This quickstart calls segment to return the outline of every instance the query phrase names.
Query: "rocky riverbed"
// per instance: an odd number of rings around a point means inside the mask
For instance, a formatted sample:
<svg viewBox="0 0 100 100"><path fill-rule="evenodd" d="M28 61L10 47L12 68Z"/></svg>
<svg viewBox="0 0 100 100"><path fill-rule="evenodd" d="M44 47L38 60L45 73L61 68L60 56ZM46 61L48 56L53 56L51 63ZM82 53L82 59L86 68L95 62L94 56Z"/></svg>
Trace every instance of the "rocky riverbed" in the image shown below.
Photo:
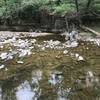
<svg viewBox="0 0 100 100"><path fill-rule="evenodd" d="M49 33L25 33L21 33L1 32L0 35L0 92L0 100L99 100L100 98L100 38L95 38L91 36L83 38L80 38L83 36L79 36L79 39L70 43L69 41L65 40L65 36L60 35L56 35Z"/></svg>

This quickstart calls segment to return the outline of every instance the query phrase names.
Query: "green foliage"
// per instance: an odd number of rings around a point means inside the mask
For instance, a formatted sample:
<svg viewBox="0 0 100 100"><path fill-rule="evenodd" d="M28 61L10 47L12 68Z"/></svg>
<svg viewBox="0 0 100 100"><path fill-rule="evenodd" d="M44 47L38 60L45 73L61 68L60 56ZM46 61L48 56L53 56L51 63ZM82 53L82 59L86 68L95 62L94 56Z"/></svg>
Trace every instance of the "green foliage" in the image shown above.
<svg viewBox="0 0 100 100"><path fill-rule="evenodd" d="M20 0L4 0L0 1L0 17L5 18L9 18L10 17L15 13L16 13L20 6L19 3L20 5Z"/></svg>
<svg viewBox="0 0 100 100"><path fill-rule="evenodd" d="M93 5L94 6L92 6L95 11L95 12L99 12L100 14L100 0L94 0Z"/></svg>
<svg viewBox="0 0 100 100"><path fill-rule="evenodd" d="M58 5L60 6L55 6L54 9L53 14L59 14L64 15L68 13L72 13L75 12L75 5L73 4L63 4L65 3Z"/></svg>
<svg viewBox="0 0 100 100"><path fill-rule="evenodd" d="M0 18L7 19L7 18L11 18L15 17L16 19L16 17L20 18L21 17L26 18L30 18L36 14L40 13L44 11L45 11L49 14L55 15L55 14L63 16L67 14L69 14L76 13L77 11L76 7L75 0L0 0ZM81 0L77 0L78 4L79 11L80 13L84 12L88 10L88 11L92 12L90 11L94 12L93 11L97 13L99 13L100 11L100 0L90 0L91 1L87 10L87 6L89 0Z"/></svg>

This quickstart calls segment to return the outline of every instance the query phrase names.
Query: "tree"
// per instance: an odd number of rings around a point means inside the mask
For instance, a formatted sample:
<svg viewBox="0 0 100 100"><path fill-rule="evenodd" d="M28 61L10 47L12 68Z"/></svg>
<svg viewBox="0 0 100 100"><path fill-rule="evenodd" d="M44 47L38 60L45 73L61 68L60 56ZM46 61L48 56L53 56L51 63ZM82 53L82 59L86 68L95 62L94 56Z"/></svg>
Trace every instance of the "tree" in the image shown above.
<svg viewBox="0 0 100 100"><path fill-rule="evenodd" d="M88 10L90 6L93 1L94 0L88 0L86 8L86 10Z"/></svg>
<svg viewBox="0 0 100 100"><path fill-rule="evenodd" d="M79 11L79 9L78 0L75 0L75 3L76 7L78 13Z"/></svg>
<svg viewBox="0 0 100 100"><path fill-rule="evenodd" d="M28 20L28 19L32 19L33 16L38 15L44 12L48 13L49 15L56 16L71 16L73 17L76 13L76 15L81 17L82 16L86 16L86 14L92 14L98 16L100 13L100 0L27 0L29 1L25 0L0 0L0 18L4 20L10 19L12 20L14 18Z"/></svg>

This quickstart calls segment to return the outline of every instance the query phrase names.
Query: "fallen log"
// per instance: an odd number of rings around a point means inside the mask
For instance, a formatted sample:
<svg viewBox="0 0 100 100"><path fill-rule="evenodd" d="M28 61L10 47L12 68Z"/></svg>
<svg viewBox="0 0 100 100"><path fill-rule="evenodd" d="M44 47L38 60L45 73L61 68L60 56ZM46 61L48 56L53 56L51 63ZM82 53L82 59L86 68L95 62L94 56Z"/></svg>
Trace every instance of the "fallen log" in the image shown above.
<svg viewBox="0 0 100 100"><path fill-rule="evenodd" d="M90 28L85 26L81 26L82 29L86 31L88 31L95 34L95 35L100 36L100 33Z"/></svg>

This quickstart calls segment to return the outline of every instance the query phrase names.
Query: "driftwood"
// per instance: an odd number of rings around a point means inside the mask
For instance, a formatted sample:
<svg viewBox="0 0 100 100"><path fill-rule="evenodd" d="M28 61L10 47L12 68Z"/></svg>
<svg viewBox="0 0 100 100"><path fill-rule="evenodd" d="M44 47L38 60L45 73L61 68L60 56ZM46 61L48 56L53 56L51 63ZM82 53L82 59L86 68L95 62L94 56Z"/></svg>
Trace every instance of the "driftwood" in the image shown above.
<svg viewBox="0 0 100 100"><path fill-rule="evenodd" d="M90 28L85 26L81 26L81 27L83 30L91 32L97 35L98 36L100 36L100 33Z"/></svg>

